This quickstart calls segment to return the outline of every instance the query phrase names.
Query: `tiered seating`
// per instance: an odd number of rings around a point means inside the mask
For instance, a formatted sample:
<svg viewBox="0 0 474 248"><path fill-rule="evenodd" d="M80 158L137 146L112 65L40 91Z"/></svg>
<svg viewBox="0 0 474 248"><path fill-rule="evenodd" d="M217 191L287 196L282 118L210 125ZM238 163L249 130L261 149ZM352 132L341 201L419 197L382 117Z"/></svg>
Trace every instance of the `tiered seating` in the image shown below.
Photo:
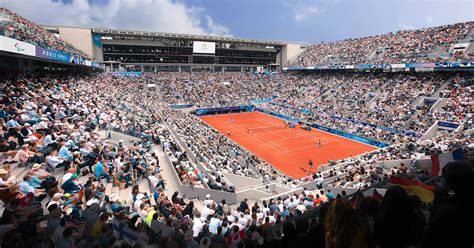
<svg viewBox="0 0 474 248"><path fill-rule="evenodd" d="M219 172L227 172L249 177L263 176L272 181L285 185L285 178L281 178L265 165L218 133L211 130L197 118L155 103L156 99L154 93L143 88L143 79L92 76L83 78L31 79L5 83L0 85L5 94L0 100L3 105L2 120L2 201L6 205L1 224L15 223L1 227L10 232L3 239L2 247L18 246L15 234L22 236L21 245L32 247L43 243L44 238L61 247L73 243L80 246L88 242L108 242L114 246L120 243L161 246L209 242L236 247L239 242L250 244L257 242L273 247L278 237L273 231L299 216L312 215L329 206L330 211L341 211L345 196L331 193L329 187L352 189L376 187L386 188L387 177L395 175L425 177L426 169L408 166L387 170L377 165L381 161L407 159L462 147L467 150L472 141L468 138L446 136L417 143L399 144L346 160L336 161L336 165L313 176L315 183L324 187L317 191L307 191L251 204L244 201L236 208L208 197L202 200L186 201L176 191L169 200L161 189L165 188L157 155L150 150L154 143L161 143L182 183L195 186L231 191L230 185L219 185L217 189L212 183L226 181ZM274 83L280 86L279 98L284 97L290 81L301 80L310 97L319 98L326 94L347 97L362 93L354 90L344 90L344 79L336 80L331 77L299 79L292 76L271 79L269 85ZM102 140L98 134L101 129L112 129L139 137L131 142ZM182 139L191 151L208 168L206 172L197 170L187 157L176 139ZM25 235L24 229L42 219L42 209L48 214L43 235L41 230ZM339 89L332 91L328 87L318 92L311 84L312 79L316 84L328 80ZM254 164L258 171L248 170L233 157L233 153ZM174 136L160 125L158 114L163 115L166 122L179 136ZM284 227L287 245L299 243ZM126 186L128 180L135 186L120 191L117 187ZM371 233L366 236L380 243L377 233ZM132 204L123 203L124 195L130 195ZM113 213L111 226L105 223L109 213ZM25 201L30 191L33 195L33 204ZM77 174L92 169L93 176ZM298 101L298 93L292 93L292 101ZM358 199L354 197L350 204L357 207ZM373 90L368 84L363 94ZM321 225L317 222L311 225L311 230ZM152 76L146 76L144 80L157 80ZM294 184L305 183L308 179L293 182ZM388 188L387 195L398 189ZM17 196L25 206L20 208ZM175 223L180 223L179 228L171 228ZM65 170L59 166L75 168ZM423 241L414 239L416 245ZM13 216L11 210L20 215ZM67 223L63 227L60 219ZM4 163L14 161L10 166ZM148 189L148 181L152 183Z"/></svg>
<svg viewBox="0 0 474 248"><path fill-rule="evenodd" d="M39 25L28 20L9 10L5 8L0 8L0 14L6 19L11 18L12 21L10 23L2 24L3 29L3 33L2 35L19 40L39 46L45 48L78 56L86 59L90 59L90 57L80 50L76 48L70 44L62 40L53 34L47 31Z"/></svg>
<svg viewBox="0 0 474 248"><path fill-rule="evenodd" d="M450 46L463 39L468 33L473 26L473 22L467 22L416 30L404 30L393 33L354 39L350 39L328 43L315 44L306 49L295 59L290 62L288 66L306 67L321 64L345 64L382 63L400 63L429 62L449 60L452 55L449 52ZM463 57L458 54L450 59L462 59Z"/></svg>

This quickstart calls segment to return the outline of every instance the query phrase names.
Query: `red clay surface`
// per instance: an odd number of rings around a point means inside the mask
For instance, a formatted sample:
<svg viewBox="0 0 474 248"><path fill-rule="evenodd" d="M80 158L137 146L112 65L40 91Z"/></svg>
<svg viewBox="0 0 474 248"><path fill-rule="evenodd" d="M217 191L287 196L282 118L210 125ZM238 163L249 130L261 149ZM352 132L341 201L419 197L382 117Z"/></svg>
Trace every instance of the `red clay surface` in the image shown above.
<svg viewBox="0 0 474 248"><path fill-rule="evenodd" d="M336 160L341 159L377 149L376 147L371 146L325 132L314 129L310 131L303 130L299 127L268 130L262 130L248 133L247 130L253 128L267 127L284 124L284 120L259 112L247 112L249 113L227 114L212 116L202 116L201 119L220 132L225 135L230 131L231 133L228 137L280 170L284 173L293 178L300 178L307 175L308 163L310 159L313 161L315 172L320 164L325 164L330 160ZM318 141L322 143L318 147Z"/></svg>

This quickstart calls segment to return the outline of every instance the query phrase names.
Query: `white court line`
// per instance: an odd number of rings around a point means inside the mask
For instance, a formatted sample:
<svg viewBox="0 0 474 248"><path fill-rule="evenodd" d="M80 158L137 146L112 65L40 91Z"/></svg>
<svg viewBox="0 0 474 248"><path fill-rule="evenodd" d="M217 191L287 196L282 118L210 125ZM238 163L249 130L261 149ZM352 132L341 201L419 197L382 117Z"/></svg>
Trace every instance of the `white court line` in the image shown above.
<svg viewBox="0 0 474 248"><path fill-rule="evenodd" d="M319 141L318 136L312 136L306 133L308 131L302 130L299 128L294 128L293 131L297 131L294 133L302 136L307 137L316 141ZM313 131L313 129L318 131L322 131L323 130L314 129L316 128L311 128ZM328 142L326 144L331 142L329 141L328 141L324 139L322 139ZM270 120L270 123L277 123L275 122L271 122ZM273 118L278 118L276 117L275 117ZM264 112L263 114L265 114ZM332 135L334 135L333 133Z"/></svg>
<svg viewBox="0 0 474 248"><path fill-rule="evenodd" d="M352 139L342 136L338 135L322 130L314 128L310 128L318 131L327 133L340 138L355 142L368 146L375 148L374 150L378 150L381 149L381 148L371 145ZM258 111L259 113L264 115L267 116L283 120L283 119L277 117L261 112ZM344 132L348 133L345 131L344 131ZM349 158L348 156L347 158Z"/></svg>
<svg viewBox="0 0 474 248"><path fill-rule="evenodd" d="M263 145L266 145L278 151L279 152L284 153L284 151L282 151L278 148L275 148L275 145L270 143L266 140L265 139L263 140L257 139L256 137L249 135L245 132L244 132L237 126L231 123L228 123L232 126L236 127L238 131L244 134L249 137L253 138L255 140L263 143ZM260 135L259 137L261 138ZM265 143L266 142L268 143Z"/></svg>
<svg viewBox="0 0 474 248"><path fill-rule="evenodd" d="M267 142L271 143L272 141L265 138L261 136L256 134L257 133L253 133L253 135L255 135L259 137ZM271 145L277 146L281 148L283 148L281 149L287 151L288 149L284 147L277 144L273 144Z"/></svg>
<svg viewBox="0 0 474 248"><path fill-rule="evenodd" d="M290 139L302 137L305 137L315 141L321 141L321 145L331 143L331 142L325 139L318 139L318 137L316 136L312 136L308 134L304 133L308 131L306 131L295 128L291 130L289 129L283 129L281 130L288 131L286 130L291 131L291 134L291 135L286 135L281 134L276 131L279 131L280 130L275 130L275 132L273 132L271 133L279 136L283 138L279 139L278 139L270 141L270 142L274 142L276 141ZM270 120L266 120L268 121L260 121L267 124L270 123L277 125L281 122L274 122ZM290 136L293 135L298 135L295 137L287 137ZM258 136L262 138L264 137Z"/></svg>
<svg viewBox="0 0 474 248"><path fill-rule="evenodd" d="M296 151L305 149L313 147L318 148L320 148L315 145L309 145L311 146L306 146L302 147L289 150L288 149L285 153L293 152Z"/></svg>
<svg viewBox="0 0 474 248"><path fill-rule="evenodd" d="M270 132L283 138L273 140L269 140L261 136L256 133L252 134L255 136L258 136L259 139L249 135L251 137L258 141L262 142L262 140L273 144L266 144L269 146L277 150L282 153L286 153L305 149L313 147L317 148L317 144L301 147L293 149L288 149L284 147L277 144L272 143L275 142L303 137L308 138L315 141L320 141L322 146L331 142L325 139L320 139L316 136L312 136L304 132L307 132L296 128L292 130L286 129L281 130L287 131L291 131L291 134L297 136L287 137L290 135L283 135L276 132L280 130L275 130L275 132ZM268 123L277 125L281 122L276 122L269 120L265 120L261 118L252 118L252 121L257 122L264 123L268 125ZM244 128L243 125L238 125L234 123L229 123L233 126L239 128ZM278 147L282 149L276 149L275 147ZM238 130L243 132L240 129ZM247 126L249 125L244 125Z"/></svg>

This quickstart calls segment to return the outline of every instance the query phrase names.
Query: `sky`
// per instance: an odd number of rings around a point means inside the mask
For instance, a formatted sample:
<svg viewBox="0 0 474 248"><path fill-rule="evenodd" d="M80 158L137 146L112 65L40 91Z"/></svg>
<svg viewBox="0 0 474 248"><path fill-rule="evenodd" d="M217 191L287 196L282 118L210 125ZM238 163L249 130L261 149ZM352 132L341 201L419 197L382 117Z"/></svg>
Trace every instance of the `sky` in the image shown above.
<svg viewBox="0 0 474 248"><path fill-rule="evenodd" d="M307 43L318 43L381 34L406 29L415 29L461 22L474 21L474 1L469 0L337 0L0 0L0 6L5 7L37 23L54 25L124 29L133 30L197 34L218 35L264 40L293 41Z"/></svg>

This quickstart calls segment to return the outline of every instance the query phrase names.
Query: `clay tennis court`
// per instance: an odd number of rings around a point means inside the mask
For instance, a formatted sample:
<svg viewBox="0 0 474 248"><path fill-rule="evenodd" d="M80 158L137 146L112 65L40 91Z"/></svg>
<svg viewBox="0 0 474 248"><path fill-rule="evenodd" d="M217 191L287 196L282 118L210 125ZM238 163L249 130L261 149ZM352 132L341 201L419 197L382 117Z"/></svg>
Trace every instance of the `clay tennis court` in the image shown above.
<svg viewBox="0 0 474 248"><path fill-rule="evenodd" d="M298 125L294 128L284 128L284 120L259 112L247 112L245 113L216 115L214 116L202 116L201 119L220 132L225 135L230 131L229 138L271 164L292 178L300 178L307 175L308 165L309 158L313 161L315 173L318 166L322 164L326 164L329 160L336 160L360 154L378 148L322 131L314 129L310 131L303 130ZM320 141L321 146L317 145Z"/></svg>

